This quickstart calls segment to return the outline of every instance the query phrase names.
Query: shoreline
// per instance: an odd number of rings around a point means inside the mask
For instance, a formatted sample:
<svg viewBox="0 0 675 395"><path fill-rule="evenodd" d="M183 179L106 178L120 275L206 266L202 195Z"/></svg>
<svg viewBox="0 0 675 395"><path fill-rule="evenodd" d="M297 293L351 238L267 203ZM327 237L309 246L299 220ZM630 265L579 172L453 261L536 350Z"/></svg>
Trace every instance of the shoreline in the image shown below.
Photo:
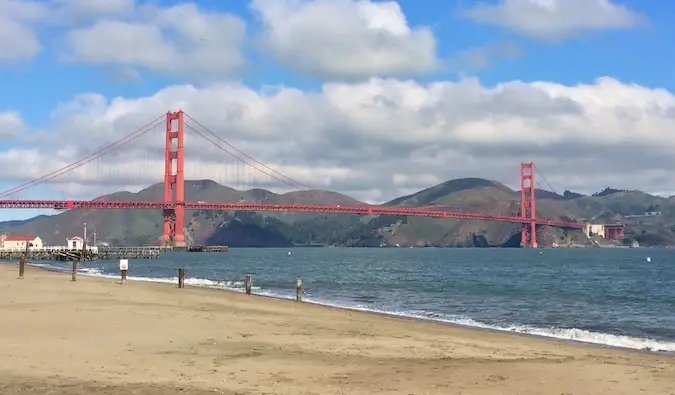
<svg viewBox="0 0 675 395"><path fill-rule="evenodd" d="M221 393L327 394L420 393L438 395L452 393L495 395L506 393L572 393L579 395L654 393L675 393L675 359L666 355L518 334L462 326L435 321L361 311L239 292L191 286L181 290L169 284L133 281L123 285L113 279L82 275L73 283L65 272L27 265L25 279L17 280L16 264L0 264L0 313L7 324L0 329L0 393L125 395L133 388L150 395L178 392L190 395Z"/></svg>
<svg viewBox="0 0 675 395"><path fill-rule="evenodd" d="M401 313L340 305L332 303L313 300L303 300L303 303L340 310L344 310L369 314L373 314L409 320L415 320L433 323L470 330L485 331L489 333L494 333L521 336L576 345L623 350L635 352L669 356L675 356L675 350L655 350L648 347L640 348L589 341L538 333L532 333L505 328L491 327L478 321L474 321L477 325L465 324L443 319L409 315ZM600 335L607 335L661 344L675 343L675 341L633 337L629 335L585 331L591 334ZM186 287L216 291L234 292L239 294L243 293L243 289L228 287L185 284ZM127 280L143 283L152 283L168 285L178 285L160 278L140 278L132 276ZM67 268L61 269L28 263L27 265L39 270L64 274L70 274ZM268 298L276 300L295 301L293 297L285 297L278 295L257 293L253 292L252 296ZM113 275L103 274L78 273L78 275L95 278L115 280L120 278ZM17 264L10 262L0 262L0 265L9 264ZM586 330L574 328L558 328L563 330L569 329ZM201 279L211 281L215 280Z"/></svg>

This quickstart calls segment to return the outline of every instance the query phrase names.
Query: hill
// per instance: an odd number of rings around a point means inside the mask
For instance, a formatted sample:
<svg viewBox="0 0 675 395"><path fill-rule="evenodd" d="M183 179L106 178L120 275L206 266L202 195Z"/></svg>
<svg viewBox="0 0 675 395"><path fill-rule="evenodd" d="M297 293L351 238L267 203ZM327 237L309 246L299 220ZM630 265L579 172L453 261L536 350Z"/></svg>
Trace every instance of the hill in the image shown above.
<svg viewBox="0 0 675 395"><path fill-rule="evenodd" d="M365 246L389 245L416 246L494 247L516 247L520 244L519 225L513 224L484 221L414 217L382 217L377 220L362 224L352 229L340 243L348 245ZM395 199L384 204L388 206L413 207L426 207L433 210L446 210L500 214L518 215L520 207L520 194L504 185L495 181L476 178L465 178L448 181L413 194ZM548 244L556 243L586 243L585 236L578 231L569 238L568 232L545 227L540 230L539 238L549 240ZM571 214L549 202L545 202L538 210L540 216L558 219Z"/></svg>
<svg viewBox="0 0 675 395"><path fill-rule="evenodd" d="M262 247L316 244L347 246L399 246L514 247L519 245L519 225L484 221L411 217L373 216L334 214L229 212L189 210L186 214L186 238L193 244L223 244L240 247ZM562 195L540 190L536 191L538 217L571 221L609 222L619 219L629 223L624 244L636 239L641 245L675 245L675 201L641 192L608 188L590 197L568 191ZM156 210L74 210L51 216L41 216L23 221L0 222L0 231L10 234L38 234L48 245L62 245L67 237L82 233L83 222L91 232L96 232L98 240L117 245L158 244L162 223L161 213ZM498 182L476 178L464 178L448 181L416 193L397 198L383 205L394 207L425 207L429 209L518 215L521 194ZM239 191L209 180L186 181L186 199L194 201L242 201L287 204L361 205L365 203L335 192L318 190L300 191L278 194L262 189ZM537 235L540 245L591 244L582 232L541 227ZM155 184L137 193L119 192L98 198L109 200L162 200L163 184Z"/></svg>
<svg viewBox="0 0 675 395"><path fill-rule="evenodd" d="M35 234L41 236L46 245L63 245L66 238L82 234L84 222L90 233L96 232L98 241L104 241L116 245L142 245L159 243L162 225L162 213L157 210L73 210L51 216L42 216L25 221L0 222L0 231L10 234ZM186 210L187 236L196 244L217 244L230 239L229 245L248 246L287 245L295 241L288 223L278 218L252 213L228 213ZM197 201L238 201L260 202L277 204L290 203L323 204L358 205L364 203L337 193L328 191L303 191L278 194L260 189L240 191L224 186L210 180L191 180L185 182L185 190L186 200ZM136 193L120 192L101 197L98 199L115 200L159 201L163 199L163 184L155 184ZM294 216L289 216L288 220L295 220Z"/></svg>

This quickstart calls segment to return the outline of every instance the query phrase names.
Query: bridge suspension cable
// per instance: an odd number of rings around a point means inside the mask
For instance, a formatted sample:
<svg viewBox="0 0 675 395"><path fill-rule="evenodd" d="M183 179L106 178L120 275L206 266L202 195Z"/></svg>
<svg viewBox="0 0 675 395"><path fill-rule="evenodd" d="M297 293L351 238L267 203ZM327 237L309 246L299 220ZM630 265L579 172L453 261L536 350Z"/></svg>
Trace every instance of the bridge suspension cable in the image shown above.
<svg viewBox="0 0 675 395"><path fill-rule="evenodd" d="M85 157L34 180L25 183L0 193L0 208L77 209L160 209L164 211L166 235L173 237L174 242L182 241L176 229L183 230L184 210L255 211L283 212L287 211L302 212L374 215L394 215L483 220L525 224L531 226L531 246L536 247L536 225L543 225L581 229L585 227L585 223L555 221L534 217L534 191L531 182L535 180L532 173L536 172L554 193L557 193L539 169L531 162L521 163L521 191L525 181L529 180L528 189L531 216L524 216L525 209L518 215L500 215L464 212L461 208L456 211L444 211L451 207L443 207L443 211L426 208L392 207L365 205L352 206L292 204L254 203L240 201L239 203L221 202L185 201L183 195L184 190L176 190L176 197L166 198L166 186L170 185L169 192L174 184L184 186L183 171L184 160L183 151L183 130L187 128L219 149L236 159L238 167L240 163L247 166L246 171L254 170L292 187L302 189L314 189L309 186L288 176L266 165L232 145L181 110L158 117L144 126ZM166 132L165 167L165 199L161 201L78 200L4 200L7 196L30 188L77 169L94 160L102 157L132 142L163 124L167 127ZM175 222L167 223L167 211L173 213ZM175 139L179 140L177 148L172 147ZM190 122L183 122L184 115ZM178 118L177 127L173 122ZM175 164L175 175L172 169Z"/></svg>
<svg viewBox="0 0 675 395"><path fill-rule="evenodd" d="M189 119L193 124L201 128L204 132L220 142L229 148L229 150L215 143L193 127L186 124L185 126L198 134L202 137L206 139L217 147L231 155L240 161L268 176L273 178L295 188L302 189L315 189L272 168L259 161L226 141L201 123L185 112L185 117ZM232 152L233 151L247 159L242 159ZM265 170L260 170L257 166L264 168Z"/></svg>
<svg viewBox="0 0 675 395"><path fill-rule="evenodd" d="M536 173L537 171L538 176L542 178L547 185L550 190L555 194L558 195L558 194L551 184L549 183L541 170L536 165L534 166Z"/></svg>
<svg viewBox="0 0 675 395"><path fill-rule="evenodd" d="M4 198L10 195L24 191L30 188L48 181L79 168L88 163L122 147L146 134L158 126L162 124L164 120L163 114L131 133L113 142L89 155L82 158L77 161L42 176L38 178L24 183L20 185L2 192L0 192L0 198Z"/></svg>
<svg viewBox="0 0 675 395"><path fill-rule="evenodd" d="M219 149L234 157L237 160L269 177L281 182L294 188L305 189L312 189L312 188L292 179L273 169L252 158L246 154L242 154L251 160L250 161L242 158L228 149L222 146L217 142L192 126L190 123L185 123L185 128L192 131ZM254 162L271 171L268 171L261 169L255 164L250 162ZM218 138L219 140L224 142L227 146L232 147L232 145L225 142L222 139ZM243 152L235 149L237 148L231 148L231 149L241 153ZM218 136L212 133L210 134L217 137ZM273 173L279 174L277 176Z"/></svg>

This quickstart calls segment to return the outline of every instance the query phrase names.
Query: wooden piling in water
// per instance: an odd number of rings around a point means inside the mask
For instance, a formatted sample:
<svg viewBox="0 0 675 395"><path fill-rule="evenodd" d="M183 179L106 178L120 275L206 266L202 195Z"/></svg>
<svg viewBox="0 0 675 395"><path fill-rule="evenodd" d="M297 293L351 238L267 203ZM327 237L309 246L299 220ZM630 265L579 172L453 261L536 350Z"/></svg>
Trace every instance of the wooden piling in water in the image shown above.
<svg viewBox="0 0 675 395"><path fill-rule="evenodd" d="M179 268L178 271L178 288L184 288L184 277L185 273L183 268Z"/></svg>
<svg viewBox="0 0 675 395"><path fill-rule="evenodd" d="M296 284L296 301L300 302L301 300L302 302L303 294L302 281L301 279L297 279Z"/></svg>
<svg viewBox="0 0 675 395"><path fill-rule="evenodd" d="M76 281L77 269L77 261L73 260L71 263L72 266L71 271L71 281Z"/></svg>
<svg viewBox="0 0 675 395"><path fill-rule="evenodd" d="M252 291L253 282L251 274L247 274L246 277L246 282L245 287L246 293L247 295L251 295Z"/></svg>

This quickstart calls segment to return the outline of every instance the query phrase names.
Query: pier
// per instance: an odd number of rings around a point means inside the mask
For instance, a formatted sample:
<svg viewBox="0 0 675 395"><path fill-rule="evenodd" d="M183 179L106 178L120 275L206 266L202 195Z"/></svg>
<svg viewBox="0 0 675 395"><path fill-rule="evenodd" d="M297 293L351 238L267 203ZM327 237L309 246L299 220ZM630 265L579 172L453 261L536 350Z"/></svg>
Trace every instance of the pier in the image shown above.
<svg viewBox="0 0 675 395"><path fill-rule="evenodd" d="M0 259L9 260L15 260L27 253L28 260L72 261L108 260L127 259L159 259L162 253L176 251L199 252L228 252L228 246L199 246L190 246L184 249L176 249L172 246L140 246L118 247L108 247L98 246L86 247L86 252L82 249L59 246L36 248L32 247L27 250L20 248L0 248Z"/></svg>
<svg viewBox="0 0 675 395"><path fill-rule="evenodd" d="M133 246L131 247L98 247L98 252L96 259L110 260L123 259L158 259L161 253L173 251L173 246Z"/></svg>
<svg viewBox="0 0 675 395"><path fill-rule="evenodd" d="M215 246L217 245L211 246L196 245L194 246L189 246L187 249L188 252L227 252L228 250L228 246Z"/></svg>
<svg viewBox="0 0 675 395"><path fill-rule="evenodd" d="M30 248L26 251L25 249L0 249L0 259L4 259L9 260L18 259L26 253L29 260L73 261L105 260L128 259L158 259L161 253L172 251L174 247L168 246L145 246L123 247L87 247L86 250L57 246L55 247Z"/></svg>

